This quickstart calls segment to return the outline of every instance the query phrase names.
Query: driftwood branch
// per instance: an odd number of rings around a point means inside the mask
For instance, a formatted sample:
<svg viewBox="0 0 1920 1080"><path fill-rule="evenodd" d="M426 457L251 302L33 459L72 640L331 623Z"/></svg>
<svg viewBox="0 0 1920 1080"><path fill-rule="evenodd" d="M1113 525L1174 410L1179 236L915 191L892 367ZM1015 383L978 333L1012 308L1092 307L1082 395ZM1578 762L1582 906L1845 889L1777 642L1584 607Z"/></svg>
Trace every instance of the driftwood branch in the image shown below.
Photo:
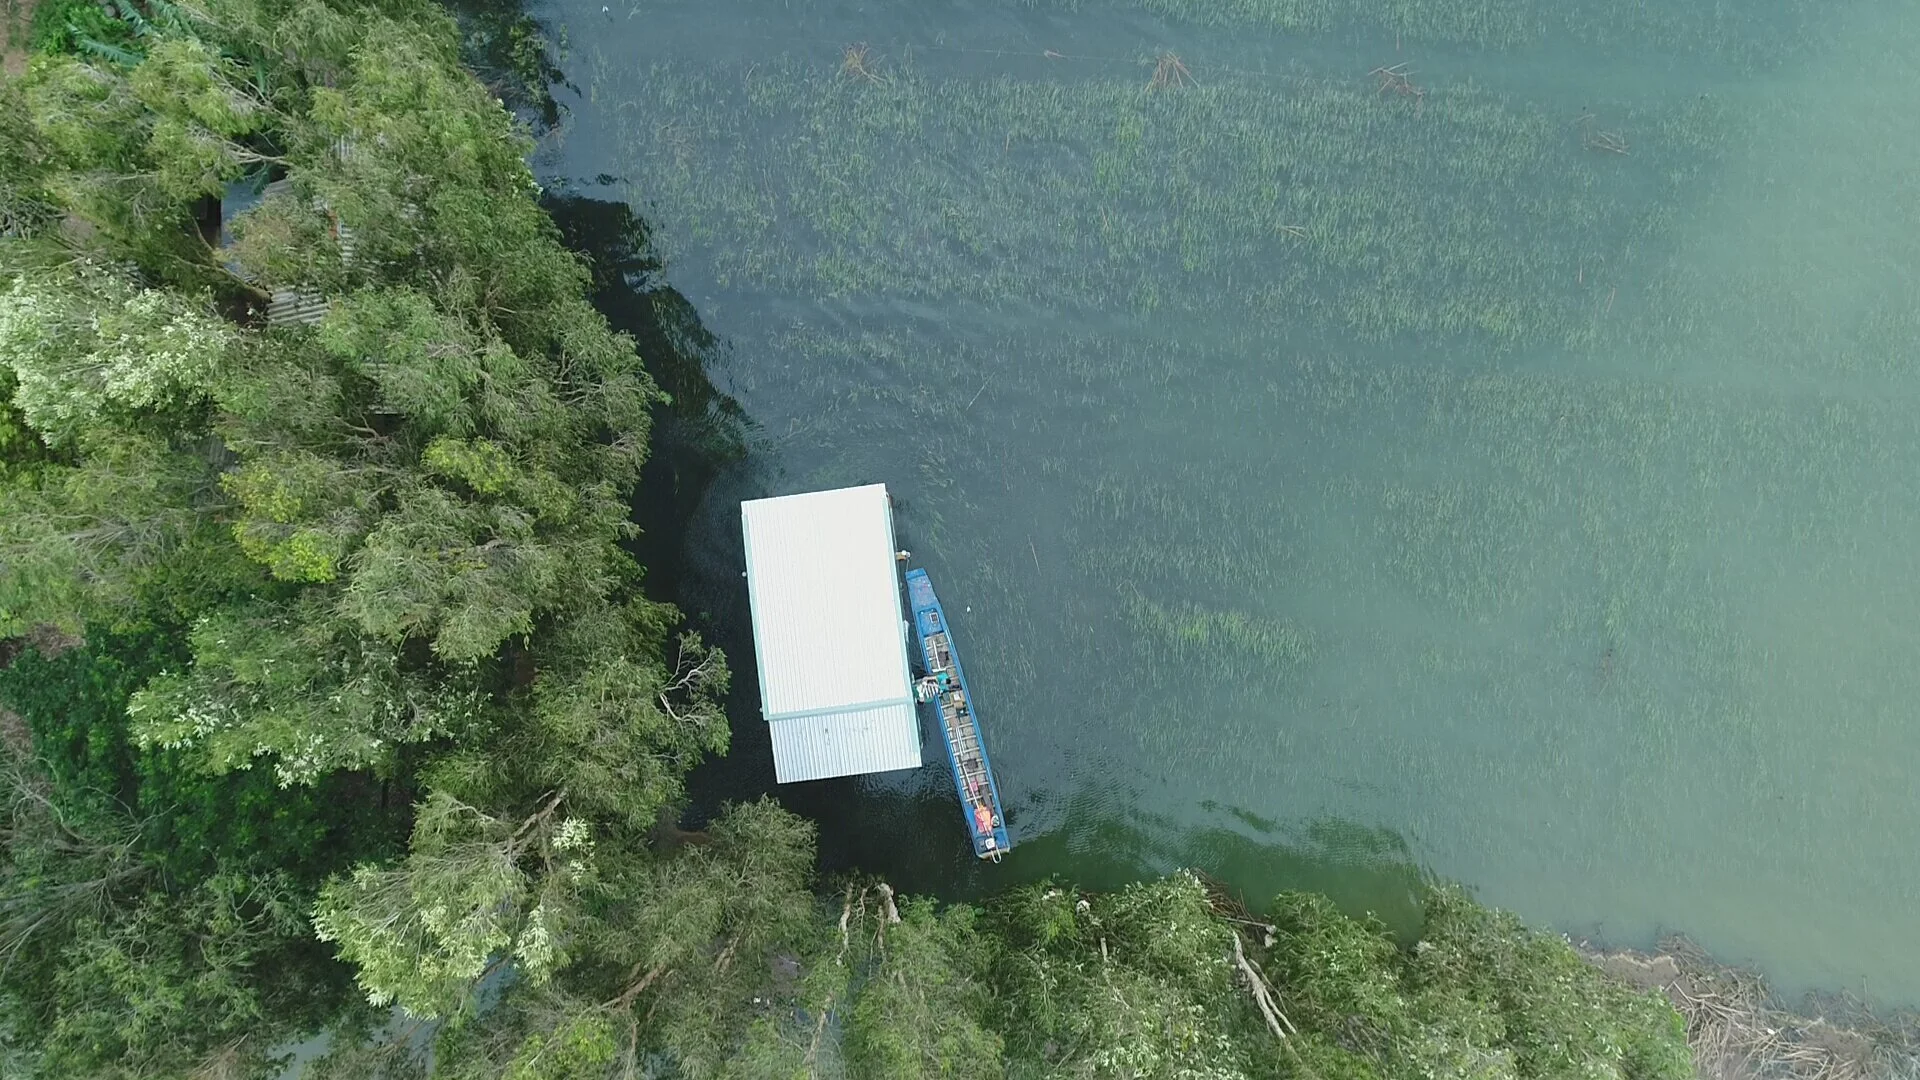
<svg viewBox="0 0 1920 1080"><path fill-rule="evenodd" d="M1278 1040L1285 1042L1290 1034L1298 1035L1297 1031L1275 1002L1272 989L1258 970L1245 955L1239 932L1232 934L1235 965L1245 980L1249 992L1268 1027Z"/></svg>
<svg viewBox="0 0 1920 1080"><path fill-rule="evenodd" d="M1600 130L1596 128L1594 114L1584 113L1575 122L1575 126L1580 130L1582 146L1592 150L1625 156L1629 154L1629 145L1623 132Z"/></svg>
<svg viewBox="0 0 1920 1080"><path fill-rule="evenodd" d="M1165 51L1156 56L1154 71L1147 89L1158 91L1174 90L1197 85L1189 69L1178 55L1170 51Z"/></svg>
<svg viewBox="0 0 1920 1080"><path fill-rule="evenodd" d="M847 45L843 51L841 70L842 75L876 84L884 84L889 80L877 72L870 62L870 48L866 42Z"/></svg>
<svg viewBox="0 0 1920 1080"><path fill-rule="evenodd" d="M1413 82L1412 77L1417 71L1402 63L1397 65L1377 67L1368 73L1377 80L1378 94L1390 93L1413 100L1418 114L1423 106L1427 90Z"/></svg>
<svg viewBox="0 0 1920 1080"><path fill-rule="evenodd" d="M840 949L835 961L836 965L842 963L850 943L849 930L849 922L853 909L853 888L849 885L846 890L843 906L843 910L838 921L838 927L842 942Z"/></svg>

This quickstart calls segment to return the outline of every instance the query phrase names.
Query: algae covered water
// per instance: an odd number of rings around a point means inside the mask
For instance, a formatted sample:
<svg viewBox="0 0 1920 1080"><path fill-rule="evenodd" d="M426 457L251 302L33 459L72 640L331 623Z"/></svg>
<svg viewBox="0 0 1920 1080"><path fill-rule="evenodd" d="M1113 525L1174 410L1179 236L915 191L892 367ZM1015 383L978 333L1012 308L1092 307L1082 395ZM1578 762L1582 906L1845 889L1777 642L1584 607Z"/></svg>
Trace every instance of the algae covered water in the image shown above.
<svg viewBox="0 0 1920 1080"><path fill-rule="evenodd" d="M951 598L1019 851L993 878L977 877L938 771L781 793L825 818L824 848L918 886L963 890L1049 872L1091 881L1197 863L1257 893L1289 884L1328 888L1350 905L1403 914L1410 872L1440 873L1533 920L1630 944L1676 928L1780 981L1920 1002L1920 429L1920 124L1913 120L1920 10L1905 0L1700 4L1533 0L1007 0L991 3L580 0L547 11L567 40L568 116L542 147L543 173L578 193L628 201L651 222L666 274L721 342L710 373L750 420L752 454L710 490L688 537L687 606L740 641L737 499L881 480L899 497L902 538ZM764 740L745 723L710 789L736 798L770 782Z"/></svg>

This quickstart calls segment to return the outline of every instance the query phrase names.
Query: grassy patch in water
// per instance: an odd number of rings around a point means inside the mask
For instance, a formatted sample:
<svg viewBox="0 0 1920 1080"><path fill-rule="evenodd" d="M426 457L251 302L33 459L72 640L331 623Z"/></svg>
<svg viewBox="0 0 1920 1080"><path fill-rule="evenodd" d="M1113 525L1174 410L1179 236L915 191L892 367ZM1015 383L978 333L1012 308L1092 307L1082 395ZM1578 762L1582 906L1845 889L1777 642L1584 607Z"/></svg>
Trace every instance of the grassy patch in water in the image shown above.
<svg viewBox="0 0 1920 1080"><path fill-rule="evenodd" d="M1023 6L1041 10L1091 12L1102 8L1131 7L1181 22L1220 28L1254 28L1295 34L1345 32L1395 36L1405 43L1428 42L1505 49L1560 42L1606 49L1771 66L1799 56L1822 39L1822 32L1833 16L1834 5L1813 0L1788 0L1771 4L1681 3L1622 3L1617 0L1112 0L1022 0Z"/></svg>
<svg viewBox="0 0 1920 1080"><path fill-rule="evenodd" d="M1720 107L1702 99L1664 108L1608 110L1605 126L1633 140L1630 156L1597 151L1583 142L1581 124L1467 85L1428 88L1421 99L1382 93L1372 79L1217 77L1197 68L1202 85L1152 93L1145 75L1067 83L925 76L871 55L862 75L791 60L734 70L659 63L622 89L638 99L619 114L631 178L721 283L829 297L887 296L918 301L1204 319L1227 312L1273 332L1336 334L1374 343L1459 338L1494 348L1591 343L1608 313L1604 271L1638 260L1665 221L1659 210L1682 195L1728 132Z"/></svg>
<svg viewBox="0 0 1920 1080"><path fill-rule="evenodd" d="M1244 666L1249 660L1273 669L1303 662L1311 650L1310 638L1301 630L1268 618L1232 610L1215 610L1190 602L1158 603L1133 590L1124 596L1122 609L1138 633L1150 644L1169 651L1188 661L1217 661L1250 675Z"/></svg>

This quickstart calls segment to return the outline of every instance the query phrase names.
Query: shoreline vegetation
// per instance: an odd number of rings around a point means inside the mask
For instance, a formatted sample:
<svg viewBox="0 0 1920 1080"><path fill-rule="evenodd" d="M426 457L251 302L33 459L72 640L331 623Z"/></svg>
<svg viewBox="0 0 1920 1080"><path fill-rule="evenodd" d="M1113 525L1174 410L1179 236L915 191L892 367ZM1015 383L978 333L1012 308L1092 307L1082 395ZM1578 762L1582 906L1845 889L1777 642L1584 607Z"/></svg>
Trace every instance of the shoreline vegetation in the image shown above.
<svg viewBox="0 0 1920 1080"><path fill-rule="evenodd" d="M0 913L0 1075L114 1080L285 1076L293 1045L325 1036L299 1074L314 1080L899 1077L1383 1080L1413 1077L1863 1080L1911 1049L1910 1026L1837 1028L1772 1009L1758 981L1687 957L1587 956L1450 886L1426 885L1412 942L1313 893L1284 892L1255 908L1191 871L1097 893L1047 882L945 907L861 874L817 881L815 827L766 799L727 808L698 833L678 829L688 770L729 746L727 662L654 595L631 547L656 422L682 399L707 421L726 416L664 356L647 356L587 300L606 273L567 249L526 163L532 140L493 92L546 80L545 57L516 46L489 54L525 76L481 84L453 17L417 0L125 0L58 25L25 75L0 82ZM1263 662L1291 663L1313 644L1281 621L1135 593L1135 617L1176 652L1224 647ZM1530 122L1467 101L1462 115L1522 132ZM527 27L500 11L467 26Z"/></svg>

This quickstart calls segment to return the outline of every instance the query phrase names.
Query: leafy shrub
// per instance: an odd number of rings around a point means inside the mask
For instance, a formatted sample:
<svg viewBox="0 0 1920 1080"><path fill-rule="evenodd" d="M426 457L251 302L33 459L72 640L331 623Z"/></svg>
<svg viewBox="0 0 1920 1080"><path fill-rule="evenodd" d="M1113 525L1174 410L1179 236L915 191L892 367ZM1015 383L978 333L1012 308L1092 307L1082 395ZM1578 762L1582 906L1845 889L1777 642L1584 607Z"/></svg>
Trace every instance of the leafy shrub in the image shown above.
<svg viewBox="0 0 1920 1080"><path fill-rule="evenodd" d="M141 822L140 845L174 879L192 881L214 873L217 867L282 868L310 886L359 857L378 857L393 851L405 835L408 796L397 792L383 795L380 782L367 774L336 773L314 787L280 789L270 769L248 769L217 775L201 772L185 754L159 748L141 749L131 741L126 706L131 694L158 672L184 662L183 635L168 630L152 629L129 633L98 632L86 644L51 656L29 649L0 671L0 703L23 716L37 755L54 784L56 801L76 812L97 816L128 812Z"/></svg>
<svg viewBox="0 0 1920 1080"><path fill-rule="evenodd" d="M138 47L135 23L109 14L99 0L43 0L34 11L27 44L32 51L44 53L91 54L109 56L119 53L131 53Z"/></svg>

